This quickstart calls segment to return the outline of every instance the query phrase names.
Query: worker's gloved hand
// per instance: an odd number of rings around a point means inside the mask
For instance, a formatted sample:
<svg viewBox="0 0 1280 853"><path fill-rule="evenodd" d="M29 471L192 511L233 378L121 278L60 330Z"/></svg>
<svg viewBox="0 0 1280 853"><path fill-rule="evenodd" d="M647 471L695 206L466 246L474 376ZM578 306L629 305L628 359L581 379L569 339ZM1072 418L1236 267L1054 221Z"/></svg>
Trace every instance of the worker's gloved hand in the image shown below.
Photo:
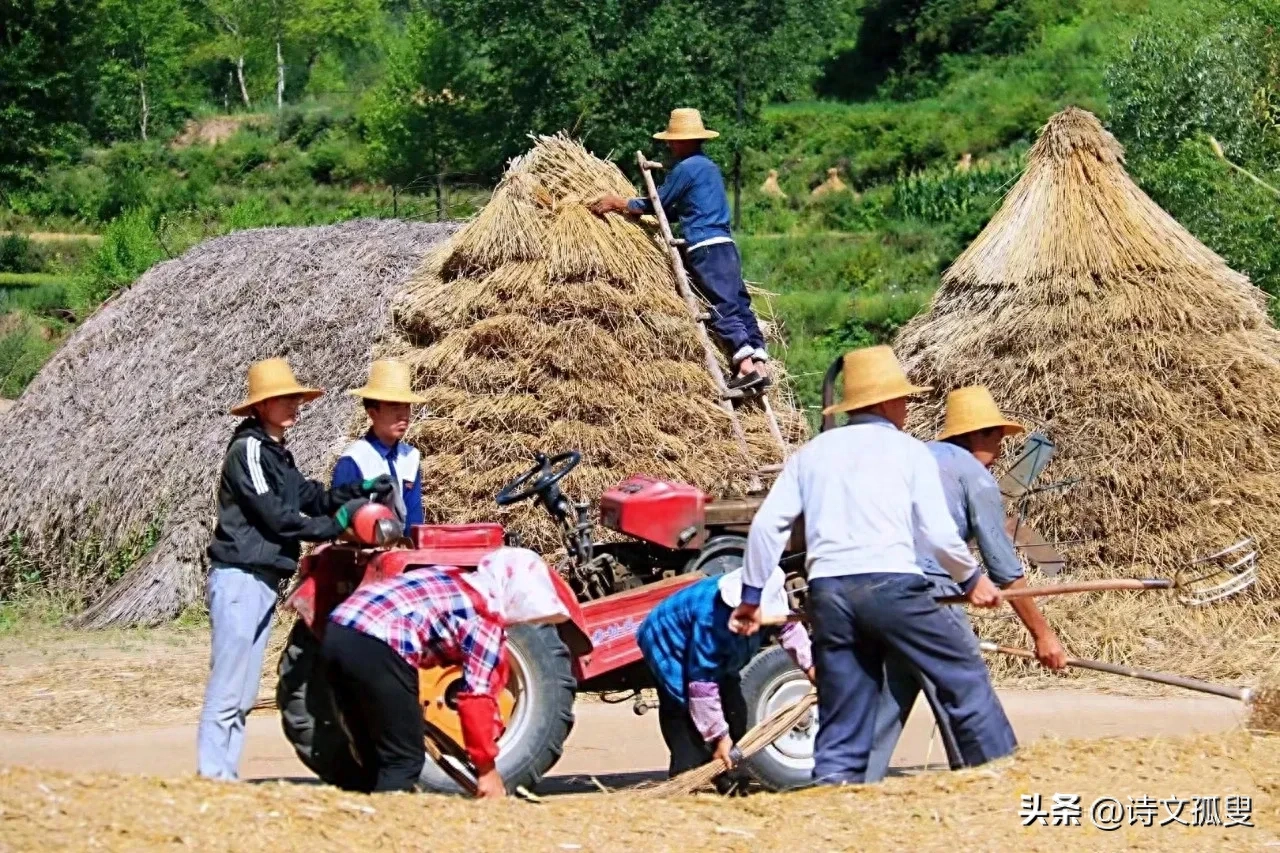
<svg viewBox="0 0 1280 853"><path fill-rule="evenodd" d="M371 502L366 498L355 498L345 502L342 507L338 510L334 517L336 521L344 531L349 529L356 512L363 506Z"/></svg>
<svg viewBox="0 0 1280 853"><path fill-rule="evenodd" d="M370 496L375 499L381 499L391 494L395 488L395 483L391 476L385 474L375 478L365 480L360 484L362 495Z"/></svg>

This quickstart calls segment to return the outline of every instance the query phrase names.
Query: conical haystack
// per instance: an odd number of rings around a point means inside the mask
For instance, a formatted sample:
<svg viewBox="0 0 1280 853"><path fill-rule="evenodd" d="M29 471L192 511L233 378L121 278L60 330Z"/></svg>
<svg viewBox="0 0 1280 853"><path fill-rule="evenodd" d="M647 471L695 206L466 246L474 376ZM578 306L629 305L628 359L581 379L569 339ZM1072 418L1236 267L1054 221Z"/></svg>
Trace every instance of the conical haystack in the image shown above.
<svg viewBox="0 0 1280 853"><path fill-rule="evenodd" d="M827 177L825 181L814 189L811 194L813 198L819 198L849 191L847 185L840 179L837 168L833 167L827 170Z"/></svg>
<svg viewBox="0 0 1280 853"><path fill-rule="evenodd" d="M310 476L327 480L333 455L344 444L357 404L339 391L362 382L375 344L388 330L390 302L434 245L454 231L454 226L366 220L319 228L272 228L237 233L201 244L181 257L156 266L78 328L5 415L0 446L0 533L8 547L0 550L0 599L37 579L40 591L60 600L97 600L83 624L150 624L170 619L201 597L206 566L204 555L214 525L218 472L236 419L226 410L243 396L246 367L255 359L286 354L301 380L328 388L330 393L307 407L288 440L300 467Z"/></svg>
<svg viewBox="0 0 1280 853"><path fill-rule="evenodd" d="M775 169L770 169L766 178L760 187L761 194L775 199L784 200L787 198L786 194L780 186L778 179L778 171Z"/></svg>
<svg viewBox="0 0 1280 853"><path fill-rule="evenodd" d="M895 345L913 379L936 387L937 398L912 413L916 434L935 435L946 390L985 383L1006 412L1047 428L1058 449L1045 480L1083 479L1067 491L1039 494L1030 501L1029 521L1051 542L1059 542L1074 575L1171 576L1193 560L1251 535L1260 542L1260 584L1250 596L1208 611L1186 611L1164 594L1057 600L1046 606L1074 652L1223 677L1247 676L1262 652L1273 667L1274 646L1250 654L1241 648L1241 638L1274 629L1274 603L1265 601L1280 591L1280 542L1273 534L1280 522L1280 336L1268 323L1262 294L1149 199L1123 170L1123 150L1092 114L1071 107L1050 120L1030 153L1027 169L989 225L945 273L930 310L906 326Z"/></svg>
<svg viewBox="0 0 1280 853"><path fill-rule="evenodd" d="M646 228L617 214L597 218L585 205L604 193L631 196L633 189L618 169L563 137L542 137L530 152L513 162L486 208L427 262L416 281L396 302L395 316L401 339L385 351L411 363L431 414L411 429L409 438L423 453L424 504L429 518L447 523L499 518L494 496L501 486L531 466L533 452L582 451L583 463L562 486L574 499L595 501L604 490L635 472L692 482L716 495L742 491L752 470L782 458L757 409L740 408L750 447L749 459L741 452L705 367L694 324L678 294L667 256ZM559 547L559 536L544 510L526 502L502 518L528 545L549 552ZM774 394L774 405L789 436L800 437L804 422L782 394Z"/></svg>

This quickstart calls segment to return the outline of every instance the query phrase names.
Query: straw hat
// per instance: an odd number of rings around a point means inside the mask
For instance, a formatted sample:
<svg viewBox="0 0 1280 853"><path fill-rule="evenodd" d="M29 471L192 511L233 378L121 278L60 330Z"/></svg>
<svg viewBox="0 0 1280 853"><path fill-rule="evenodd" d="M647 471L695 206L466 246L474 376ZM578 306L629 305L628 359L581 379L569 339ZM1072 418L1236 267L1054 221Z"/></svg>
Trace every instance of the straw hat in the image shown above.
<svg viewBox="0 0 1280 853"><path fill-rule="evenodd" d="M425 398L414 393L411 386L410 368L405 364L392 360L378 360L371 364L368 381L363 387L348 391L348 394L362 399L396 403L420 404L427 402Z"/></svg>
<svg viewBox="0 0 1280 853"><path fill-rule="evenodd" d="M283 358L272 358L253 363L248 370L247 383L247 396L242 402L230 409L231 415L244 416L249 414L253 406L268 399L296 395L301 395L307 403L323 395L323 390L303 386L298 383L287 361Z"/></svg>
<svg viewBox="0 0 1280 853"><path fill-rule="evenodd" d="M1004 417L987 388L983 386L970 386L952 391L947 395L944 426L937 439L942 440L964 434L1003 426L1004 436L1024 432L1026 427Z"/></svg>
<svg viewBox="0 0 1280 853"><path fill-rule="evenodd" d="M851 351L844 356L842 371L844 389L841 401L823 410L824 415L856 410L894 399L903 398L928 391L932 388L913 385L907 378L891 348L885 344Z"/></svg>
<svg viewBox="0 0 1280 853"><path fill-rule="evenodd" d="M666 131L654 134L654 139L667 141L672 140L688 140L711 139L718 137L719 133L705 128L699 110L688 108L678 108L672 110Z"/></svg>

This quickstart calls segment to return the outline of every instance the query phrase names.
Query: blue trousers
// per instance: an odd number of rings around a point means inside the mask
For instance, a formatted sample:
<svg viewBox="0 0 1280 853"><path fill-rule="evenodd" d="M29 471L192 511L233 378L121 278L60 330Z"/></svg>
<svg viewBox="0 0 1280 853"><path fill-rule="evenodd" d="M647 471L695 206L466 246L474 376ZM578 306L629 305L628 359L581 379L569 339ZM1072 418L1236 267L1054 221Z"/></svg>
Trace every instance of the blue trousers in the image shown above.
<svg viewBox="0 0 1280 853"><path fill-rule="evenodd" d="M735 363L758 349L765 349L765 341L751 306L750 298L742 275L740 255L735 243L714 244L693 249L687 252L686 258L695 283L710 304L710 324L714 332L728 347Z"/></svg>
<svg viewBox="0 0 1280 853"><path fill-rule="evenodd" d="M277 589L253 573L237 568L219 567L211 572L208 582L207 599L212 627L212 642L210 671L197 733L198 774L210 779L233 780L238 778L238 767L244 740L246 718L256 701L277 595Z"/></svg>
<svg viewBox="0 0 1280 853"><path fill-rule="evenodd" d="M976 766L1011 753L1017 747L1015 735L991 686L986 666L966 631L933 600L931 584L921 574L873 573L810 580L807 605L812 619L814 659L818 684L820 726L815 745L814 781L820 784L863 783L867 775L887 655L897 652L936 686L937 696L954 733L959 754L966 766Z"/></svg>
<svg viewBox="0 0 1280 853"><path fill-rule="evenodd" d="M919 695L923 693L937 724L938 731L951 769L956 770L965 766L949 719L940 701L936 686L905 657L896 651L890 650L885 657L885 681L881 691L875 719L874 737L865 782L880 782L887 774L888 767L902 732ZM959 604L942 608L945 613L957 621L977 652L976 639L967 616Z"/></svg>

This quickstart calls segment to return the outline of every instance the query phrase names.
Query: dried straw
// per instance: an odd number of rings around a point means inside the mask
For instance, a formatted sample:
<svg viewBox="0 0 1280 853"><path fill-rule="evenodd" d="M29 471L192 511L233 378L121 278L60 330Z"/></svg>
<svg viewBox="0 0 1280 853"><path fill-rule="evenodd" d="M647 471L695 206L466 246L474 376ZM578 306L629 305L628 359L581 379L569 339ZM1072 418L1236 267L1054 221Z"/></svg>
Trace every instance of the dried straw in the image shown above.
<svg viewBox="0 0 1280 853"><path fill-rule="evenodd" d="M1255 692L1250 702L1250 711L1247 723L1247 728L1254 733L1269 734L1280 734L1280 689L1272 687L1259 690Z"/></svg>
<svg viewBox="0 0 1280 853"><path fill-rule="evenodd" d="M1136 186L1123 169L1122 149L1091 114L1071 107L1050 120L1030 154L1026 172L987 227L944 275L929 311L907 325L895 348L914 379L935 387L935 396L913 410L910 426L920 435L936 434L947 390L985 383L1005 410L1045 425L1058 448L1048 479L1084 478L1068 491L1037 495L1031 502L1028 521L1051 542L1085 542L1062 547L1074 577L1171 576L1199 556L1253 535L1261 545L1257 592L1210 608L1189 610L1168 599L1114 594L1043 603L1072 654L1210 679L1251 682L1277 669L1278 634L1274 600L1280 586L1272 532L1280 526L1280 336L1267 321L1264 295L1172 219ZM981 632L1011 645L1022 632L1007 618Z"/></svg>
<svg viewBox="0 0 1280 853"><path fill-rule="evenodd" d="M691 482L715 494L741 493L749 481L749 469L781 461L756 403L740 408L752 455L749 465L734 442L729 418L716 404L714 385L702 364L694 323L679 297L666 256L648 228L616 215L598 218L585 205L603 193L631 196L634 190L616 166L594 157L576 142L557 136L539 138L529 152L512 162L489 207L432 256L394 305L397 337L382 349L414 365L416 384L431 396L431 416L408 436L423 453L424 505L431 520L453 523L498 518L521 534L527 545L549 551L559 548L559 535L544 511L527 503L500 514L492 500L498 488L530 465L534 451L581 450L585 461L564 486L574 498L592 500L625 477L639 472ZM791 439L803 437L804 421L792 402L784 380L773 402ZM758 306L768 316L767 297Z"/></svg>
<svg viewBox="0 0 1280 853"><path fill-rule="evenodd" d="M31 384L8 415L0 449L0 536L21 538L22 548L0 552L0 595L34 562L48 590L91 598L102 592L108 580L106 565L84 565L75 558L92 542L106 554L132 541L153 523L161 540L146 559L86 615L85 625L151 623L167 620L198 599L219 468L234 420L225 410L242 396L245 370L254 359L286 354L301 379L337 390L362 381L375 341L387 325L389 302L434 243L451 233L453 226L367 220L321 228L246 231L204 243L175 260L157 266L80 327ZM290 434L290 446L304 472L324 477L330 455L345 439L355 406L342 393L331 393L305 409L300 425Z"/></svg>

